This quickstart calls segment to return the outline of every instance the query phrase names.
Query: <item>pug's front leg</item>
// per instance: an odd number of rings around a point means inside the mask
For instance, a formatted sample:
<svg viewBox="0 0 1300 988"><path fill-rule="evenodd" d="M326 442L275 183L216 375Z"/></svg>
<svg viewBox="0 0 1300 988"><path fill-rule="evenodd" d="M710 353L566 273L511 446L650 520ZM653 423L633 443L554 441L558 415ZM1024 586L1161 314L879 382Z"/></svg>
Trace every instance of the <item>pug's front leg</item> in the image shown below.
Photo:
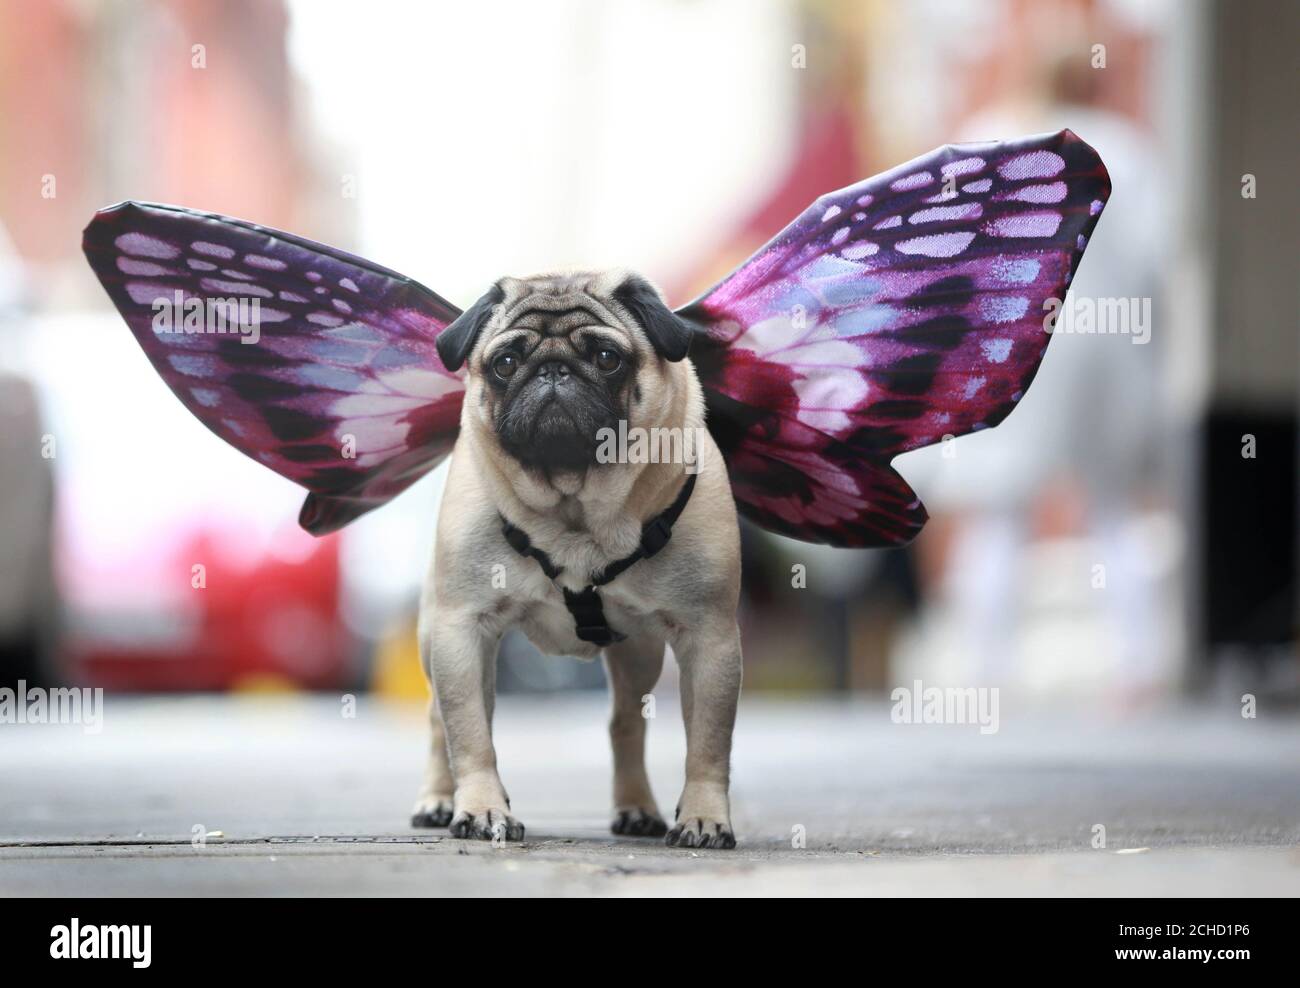
<svg viewBox="0 0 1300 988"><path fill-rule="evenodd" d="M731 742L741 682L742 668L739 628L732 622L707 622L697 629L683 631L673 647L680 666L682 705L687 738L686 783L677 807L675 826L665 835L668 846L732 849L736 844L729 813L729 782Z"/></svg>
<svg viewBox="0 0 1300 988"><path fill-rule="evenodd" d="M660 638L647 639L635 638L605 648L604 657L612 700L609 727L614 767L613 789L614 811L611 829L614 834L634 836L663 837L669 829L660 814L650 788L644 757L647 722L643 708L646 696L652 692L659 679L664 661L665 643Z"/></svg>
<svg viewBox="0 0 1300 988"><path fill-rule="evenodd" d="M451 822L454 794L454 781L449 763L445 732L435 697L429 703L429 714L431 733L430 751L424 782L412 814L411 825L415 827L440 828L448 826ZM428 675L428 664L426 659L425 666Z"/></svg>
<svg viewBox="0 0 1300 988"><path fill-rule="evenodd" d="M435 616L429 642L429 663L446 736L447 750L455 783L454 810L450 826L452 837L517 841L524 839L525 827L509 814L509 800L499 777L491 730L495 696L495 655L499 639L484 635L474 614L441 612Z"/></svg>

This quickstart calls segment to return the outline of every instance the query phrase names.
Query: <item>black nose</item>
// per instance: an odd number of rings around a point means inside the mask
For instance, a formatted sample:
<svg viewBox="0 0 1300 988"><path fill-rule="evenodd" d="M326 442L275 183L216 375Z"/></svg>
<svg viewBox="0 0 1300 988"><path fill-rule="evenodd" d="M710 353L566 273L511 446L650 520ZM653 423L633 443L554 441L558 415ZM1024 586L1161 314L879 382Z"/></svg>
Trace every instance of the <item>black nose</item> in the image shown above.
<svg viewBox="0 0 1300 988"><path fill-rule="evenodd" d="M567 364L561 361L549 361L539 367L536 373L538 377L553 384L557 384L570 377L570 370Z"/></svg>

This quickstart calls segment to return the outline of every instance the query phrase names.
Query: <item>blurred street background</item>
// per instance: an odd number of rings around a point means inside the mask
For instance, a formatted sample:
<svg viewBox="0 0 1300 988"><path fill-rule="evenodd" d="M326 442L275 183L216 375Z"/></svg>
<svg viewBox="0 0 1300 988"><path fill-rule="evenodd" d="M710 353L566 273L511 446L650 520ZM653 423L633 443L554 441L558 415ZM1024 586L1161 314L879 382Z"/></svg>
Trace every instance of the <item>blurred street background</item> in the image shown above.
<svg viewBox="0 0 1300 988"><path fill-rule="evenodd" d="M0 724L0 838L16 841L180 832L213 813L149 811L158 793L124 784L111 813L68 830L97 758L146 777L173 746L241 766L238 710L330 709L307 732L332 752L339 696L357 697L387 742L364 747L392 771L396 736L411 741L408 794L366 787L359 759L346 781L305 773L328 788L324 822L351 832L400 827L420 774L419 710L427 697L414 642L417 593L430 556L445 468L339 534L315 541L295 525L303 492L208 434L156 377L80 255L81 231L96 209L123 199L155 200L233 215L341 247L409 275L464 306L496 278L573 265L635 267L682 305L739 263L816 197L946 143L1071 128L1101 152L1115 189L1072 290L1079 296L1151 300L1146 334L1059 336L1029 394L1003 426L895 461L933 516L913 546L894 551L835 551L744 529L745 698L765 711L737 739L753 796L792 777L755 759L753 751L805 752L823 712L841 752L902 761L872 784L896 798L927 757L962 759L997 741L951 725L940 748L909 753L909 727L872 721L896 686L993 684L1003 693L1002 730L1069 759L1070 738L1107 736L1114 760L1140 749L1153 776L1176 762L1206 788L1142 807L1139 827L1174 827L1198 806L1236 806L1186 843L1294 843L1300 775L1298 511L1300 155L1294 105L1300 5L1282 0L862 0L661 0L348 4L317 0L0 0L0 685L104 687L109 699L103 734L42 744L38 726ZM500 690L537 696L502 705L499 730L546 756L502 770L510 788L542 790L548 772L605 785L600 665L543 657L514 637L502 645ZM810 773L834 820L808 841L897 852L884 836L911 827L923 848L968 847L971 820L1039 809L1069 788L1060 777L1002 807L937 801L926 813L971 814L952 836L913 821L882 824L848 771ZM1006 853L1085 846L1094 814L1084 812L993 844ZM293 727L257 717L244 743L266 744L267 790L314 756L278 744ZM799 814L758 802L748 829L787 844ZM311 827L311 811L288 820L238 816L248 834ZM603 808L584 798L572 809L591 833L604 832ZM580 745L555 723L576 713L592 721ZM1225 736L1232 740L1202 778L1190 767ZM650 744L680 748L676 716ZM341 810L338 800L381 793L383 804ZM807 567L807 588L791 587L793 564ZM675 694L671 662L659 692Z"/></svg>

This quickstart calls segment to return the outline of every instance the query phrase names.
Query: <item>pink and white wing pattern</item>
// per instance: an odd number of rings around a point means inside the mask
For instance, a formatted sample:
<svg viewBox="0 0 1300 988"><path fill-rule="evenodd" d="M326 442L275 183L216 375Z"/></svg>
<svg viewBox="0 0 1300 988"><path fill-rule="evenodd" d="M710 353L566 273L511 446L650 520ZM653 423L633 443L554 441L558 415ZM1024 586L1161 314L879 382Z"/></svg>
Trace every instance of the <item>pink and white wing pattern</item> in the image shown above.
<svg viewBox="0 0 1300 988"><path fill-rule="evenodd" d="M394 272L326 246L247 222L172 206L126 202L98 212L84 232L83 248L92 268L156 370L184 405L219 437L309 491L300 516L301 526L317 536L332 531L397 495L448 454L457 434L464 388L462 379L443 368L433 340L460 310L426 288Z"/></svg>
<svg viewBox="0 0 1300 988"><path fill-rule="evenodd" d="M1050 339L1050 299L1062 300L1110 191L1109 177L1096 152L1068 130L1009 142L946 146L883 174L819 199L778 236L710 291L678 312L702 330L691 349L708 401L709 426L727 458L733 489L743 513L765 527L804 540L846 546L903 545L918 533L928 516L915 493L888 462L897 454L998 424L1015 407L1033 379Z"/></svg>

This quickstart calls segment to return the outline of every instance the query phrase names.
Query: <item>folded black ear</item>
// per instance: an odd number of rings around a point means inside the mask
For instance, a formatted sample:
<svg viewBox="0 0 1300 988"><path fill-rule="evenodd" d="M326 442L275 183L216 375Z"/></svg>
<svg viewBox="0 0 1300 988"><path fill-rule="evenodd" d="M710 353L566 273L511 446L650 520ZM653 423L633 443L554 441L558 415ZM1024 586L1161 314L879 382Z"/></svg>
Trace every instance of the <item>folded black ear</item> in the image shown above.
<svg viewBox="0 0 1300 988"><path fill-rule="evenodd" d="M473 349L479 335L491 317L494 307L504 299L504 293L499 285L494 285L489 291L443 329L436 339L435 344L440 359L448 371L456 371L463 365Z"/></svg>
<svg viewBox="0 0 1300 988"><path fill-rule="evenodd" d="M640 324L650 340L656 352L667 361L679 361L686 358L693 331L689 324L669 310L656 290L645 279L632 274L614 291L613 296Z"/></svg>

